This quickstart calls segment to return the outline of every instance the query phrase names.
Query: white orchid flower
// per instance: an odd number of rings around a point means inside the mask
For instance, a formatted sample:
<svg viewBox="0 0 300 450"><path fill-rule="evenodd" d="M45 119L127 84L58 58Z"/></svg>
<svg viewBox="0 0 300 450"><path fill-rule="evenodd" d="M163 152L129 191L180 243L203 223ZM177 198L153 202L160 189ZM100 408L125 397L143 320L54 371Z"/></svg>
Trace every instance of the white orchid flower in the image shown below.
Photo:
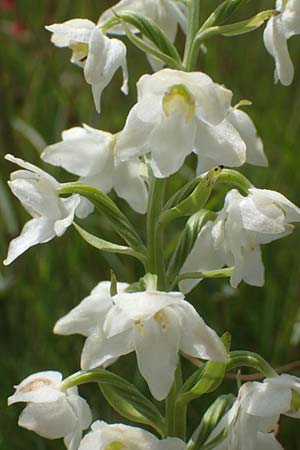
<svg viewBox="0 0 300 450"><path fill-rule="evenodd" d="M95 421L91 427L92 431L87 434L82 440L80 445L79 450L118 450L122 449L139 450L186 450L186 444L178 438L168 438L161 440L149 432L140 428L119 424L108 424L102 421Z"/></svg>
<svg viewBox="0 0 300 450"><path fill-rule="evenodd" d="M9 405L19 402L24 402L29 403L22 412L19 418L18 424L26 429L31 430L43 437L50 439L64 438L65 444L68 450L77 450L79 446L82 436L82 431L90 426L92 419L90 409L86 401L78 395L77 387L70 388L65 392L61 389L62 385L62 377L61 373L53 371L47 371L31 375L25 379L16 387L16 391L8 400Z"/></svg>
<svg viewBox="0 0 300 450"><path fill-rule="evenodd" d="M85 19L73 19L62 23L46 26L47 30L53 33L51 40L56 47L68 47L73 51L72 55L71 62L83 68L86 81L92 86L92 91L97 112L101 111L100 104L102 92L110 82L118 68L122 67L124 81L121 89L126 95L128 92L128 75L126 59L126 47L119 39L109 39L102 33L101 29L92 22Z"/></svg>
<svg viewBox="0 0 300 450"><path fill-rule="evenodd" d="M103 332L103 325L109 310L114 306L110 292L111 283L107 281L103 282L100 282L91 292L89 296L82 300L80 304L73 309L56 323L54 329L54 333L61 335L66 335L79 334L88 338L86 342L86 347L89 347L89 336L93 341L93 335L97 335L98 339L106 340L106 338ZM128 287L128 283L123 283L117 282L117 291L122 292ZM103 360L102 365L106 367L115 361L115 358L110 358L109 354L107 359ZM85 347L82 354L82 364L85 365ZM110 340L107 339L106 346L110 345ZM114 338L111 339L114 345Z"/></svg>
<svg viewBox="0 0 300 450"><path fill-rule="evenodd" d="M264 34L264 41L267 51L272 55L275 60L275 82L280 81L283 85L287 86L291 84L294 76L294 67L289 54L287 42L289 38L300 33L300 5L299 0L276 0L276 9L278 10L279 14L273 17L268 21Z"/></svg>
<svg viewBox="0 0 300 450"><path fill-rule="evenodd" d="M74 218L74 213L80 202L80 197L77 195L73 195L67 198L59 198L59 192L61 185L57 180L47 173L35 166L11 155L5 155L6 159L18 165L24 169L12 173L8 184L13 193L20 201L22 205L29 213L34 218L26 223L19 236L11 241L9 247L7 257L3 264L8 265L29 248L40 243L45 243L57 236L61 236L72 223Z"/></svg>
<svg viewBox="0 0 300 450"><path fill-rule="evenodd" d="M192 152L196 152L199 160L198 172L202 173L219 164L232 167L241 166L246 160L246 148L249 144L252 160L257 159L260 164L265 164L263 153L261 146L258 142L255 129L249 117L244 113L234 111L230 106L232 95L230 91L215 83L206 75L200 72L188 73L169 69L165 69L152 75L145 75L138 81L138 102L129 113L125 127L118 137L116 144L116 159L123 161L151 152L151 165L155 176L161 178L167 177L179 170L185 159Z"/></svg>
<svg viewBox="0 0 300 450"><path fill-rule="evenodd" d="M83 125L83 127L75 127L63 132L61 142L48 146L44 151L41 156L44 161L53 165L62 167L69 172L79 176L79 181L84 184L92 186L100 190L105 193L109 193L113 188L118 196L126 200L133 209L139 213L144 214L147 208L148 194L147 188L143 176L143 163L137 158L131 161L124 163L115 164L114 157L114 147L117 137L110 133L102 131ZM76 211L76 215L81 218L86 217L94 208L92 204L87 200L82 197L80 206Z"/></svg>
<svg viewBox="0 0 300 450"><path fill-rule="evenodd" d="M103 330L92 333L86 342L82 358L82 368L86 370L100 366L110 358L118 357L136 351L138 363L141 374L145 378L154 397L160 400L166 397L173 383L174 373L177 366L179 350L197 358L223 361L227 359L226 351L222 342L215 332L205 324L192 305L185 301L183 295L177 292L167 292L148 291L135 293L120 293L112 298L114 306L108 310L103 326Z"/></svg>
<svg viewBox="0 0 300 450"><path fill-rule="evenodd" d="M227 435L223 441L214 447L215 450L283 450L283 448L276 439L275 434L278 427L279 413L274 414L275 410L269 408L270 403L275 405L272 396L259 397L259 388L263 383L246 383L240 388L237 400L221 420L209 437L206 443L208 444L222 432L226 427L227 431ZM250 412L248 406L249 402L254 406L264 410L264 415L254 413L254 411Z"/></svg>
<svg viewBox="0 0 300 450"><path fill-rule="evenodd" d="M115 14L120 14L124 12L131 12L140 14L153 20L165 33L172 43L176 40L175 39L179 24L184 33L186 33L187 27L187 8L182 3L172 0L121 0L115 5L104 12L100 17L98 25L103 26L111 19L115 18ZM164 64L148 55L146 55L154 71L160 70ZM124 29L121 25L117 25L108 30L108 34L125 35ZM132 32L136 33L140 32L136 28L129 26Z"/></svg>
<svg viewBox="0 0 300 450"><path fill-rule="evenodd" d="M242 280L251 285L260 286L264 285L264 268L261 256L260 244L265 244L290 234L294 228L290 222L300 222L300 209L280 193L268 190L251 188L248 196L244 197L236 190L232 190L227 194L224 207L219 213L217 219L213 222L209 221L201 230L192 250L181 269L181 273L212 270L222 268L225 264L229 267L235 266L230 281L232 286L236 288ZM200 280L184 280L180 282L180 290L187 294Z"/></svg>

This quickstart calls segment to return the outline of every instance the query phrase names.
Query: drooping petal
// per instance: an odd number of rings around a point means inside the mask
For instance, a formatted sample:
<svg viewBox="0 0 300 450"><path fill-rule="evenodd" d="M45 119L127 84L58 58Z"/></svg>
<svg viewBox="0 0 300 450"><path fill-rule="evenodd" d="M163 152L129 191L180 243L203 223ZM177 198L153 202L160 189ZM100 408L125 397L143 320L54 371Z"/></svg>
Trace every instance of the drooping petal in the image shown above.
<svg viewBox="0 0 300 450"><path fill-rule="evenodd" d="M153 130L150 139L152 150L152 158L151 165L155 176L159 178L165 178L178 171L181 167L187 155L192 152L194 144L196 132L196 121L187 121L182 113L172 113L169 118L162 116L161 120Z"/></svg>
<svg viewBox="0 0 300 450"><path fill-rule="evenodd" d="M249 248L243 248L241 257L235 259L234 264L235 268L230 278L230 282L232 287L236 288L243 279L247 284L254 286L262 287L264 284L264 267L262 259L260 247L258 246L252 246Z"/></svg>
<svg viewBox="0 0 300 450"><path fill-rule="evenodd" d="M68 402L72 409L74 410L77 417L77 424L75 430L69 434L64 437L64 442L68 450L78 450L82 437L82 431L90 426L92 419L92 415L89 406L85 400L77 395L68 396Z"/></svg>
<svg viewBox="0 0 300 450"><path fill-rule="evenodd" d="M215 331L208 327L192 305L187 302L183 302L183 304L177 306L182 322L182 334L180 342L180 348L183 352L196 358L220 361L226 361L228 357L224 346L221 340L215 332Z"/></svg>
<svg viewBox="0 0 300 450"><path fill-rule="evenodd" d="M14 239L10 242L7 257L3 262L4 265L8 265L12 263L16 258L22 254L28 249L33 246L41 243L45 243L49 241L55 237L54 226L53 222L49 221L49 219L41 217L42 218L35 218L26 223L23 228L20 235Z"/></svg>
<svg viewBox="0 0 300 450"><path fill-rule="evenodd" d="M255 450L284 450L280 443L278 442L273 433L258 433L258 436L256 444Z"/></svg>
<svg viewBox="0 0 300 450"><path fill-rule="evenodd" d="M64 212L64 217L60 219L55 221L54 226L54 230L56 235L59 237L63 235L68 227L73 223L75 212L80 203L80 196L77 194L73 194L73 195L67 198L61 198L60 200L62 204L65 211Z"/></svg>
<svg viewBox="0 0 300 450"><path fill-rule="evenodd" d="M238 132L246 145L246 162L250 164L264 167L268 166L268 162L266 157L264 153L263 145L262 141L258 135L254 124L249 116L244 112L240 110L233 108L230 113L227 117L227 119L234 127Z"/></svg>
<svg viewBox="0 0 300 450"><path fill-rule="evenodd" d="M275 82L280 81L283 85L287 86L291 84L293 79L294 74L294 70L292 62L290 58L287 43L287 39L285 35L284 28L281 15L271 18L268 22L266 28L264 32L264 40L265 46L268 52L272 55L275 60Z"/></svg>
<svg viewBox="0 0 300 450"><path fill-rule="evenodd" d="M121 162L115 167L114 182L114 189L119 197L124 199L128 202L132 209L141 214L145 214L147 209L148 197L148 192L146 184L142 177L141 168L142 163L138 160L132 160L127 163Z"/></svg>
<svg viewBox="0 0 300 450"><path fill-rule="evenodd" d="M158 400L164 399L167 395L172 385L174 378L174 373L176 369L178 361L178 354L180 338L180 324L176 314L169 307L164 310L168 323L164 328L159 320L152 319L144 321L142 331L136 329L134 333L134 346L136 351L139 370L147 382L152 395Z"/></svg>
<svg viewBox="0 0 300 450"><path fill-rule="evenodd" d="M98 286L100 289L92 291L90 295L83 300L78 306L73 309L65 316L58 320L54 328L54 333L63 335L78 334L85 336L87 336L91 334L97 326L102 326L108 311L113 305L109 291L110 287L108 282L100 282Z"/></svg>
<svg viewBox="0 0 300 450"><path fill-rule="evenodd" d="M134 349L131 336L131 330L119 334L111 337L106 337L103 331L99 328L86 339L81 358L81 368L84 370L95 368L101 366L108 366L120 356L125 355L133 351Z"/></svg>
<svg viewBox="0 0 300 450"><path fill-rule="evenodd" d="M149 103L145 101L141 104L137 104L132 108L127 117L126 123L124 128L117 137L115 148L116 160L119 161L127 161L147 153L150 149L148 141L148 137L154 127L154 123L146 120L146 117L143 117L143 110L149 107ZM159 113L159 109L155 112ZM150 106L150 112L151 110L151 104Z"/></svg>
<svg viewBox="0 0 300 450"><path fill-rule="evenodd" d="M221 164L230 167L240 167L246 160L246 145L237 131L226 119L220 125L214 126L200 122L197 125L197 131L195 148L198 156L198 165L197 172L200 174L216 165L220 165ZM207 163L203 168L202 161L203 156L205 162L207 158L214 161L212 167L207 167Z"/></svg>
<svg viewBox="0 0 300 450"><path fill-rule="evenodd" d="M114 136L109 133L98 130L85 126L84 128L76 127L62 133L63 140L59 143L48 146L44 151L41 156L43 160L53 165L62 167L69 172L79 176L84 177L95 175L104 169L111 152L110 148Z"/></svg>
<svg viewBox="0 0 300 450"><path fill-rule="evenodd" d="M91 35L89 43L89 53L84 68L84 72L86 80L92 87L95 105L97 112L101 112L100 104L101 96L104 89L110 82L114 74L119 67L122 67L124 80L122 88L123 93L127 93L128 76L126 58L126 46L120 41L116 39L109 39L102 34L98 28L95 28Z"/></svg>
<svg viewBox="0 0 300 450"><path fill-rule="evenodd" d="M34 403L28 405L22 412L19 418L18 425L35 432L41 436L50 439L55 439L63 437L72 432L76 428L77 419L75 414L65 398L61 398L54 402L46 403Z"/></svg>

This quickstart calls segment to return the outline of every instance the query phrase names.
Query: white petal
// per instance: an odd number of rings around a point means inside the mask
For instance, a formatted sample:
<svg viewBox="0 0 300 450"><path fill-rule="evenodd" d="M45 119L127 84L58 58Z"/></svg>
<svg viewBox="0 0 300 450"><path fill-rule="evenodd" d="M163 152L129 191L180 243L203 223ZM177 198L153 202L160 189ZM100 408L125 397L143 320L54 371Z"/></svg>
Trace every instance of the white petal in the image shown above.
<svg viewBox="0 0 300 450"><path fill-rule="evenodd" d="M48 146L44 151L41 156L43 160L55 166L59 166L72 173L79 176L91 176L100 172L104 169L111 152L111 147L113 136L109 133L91 129L77 127L72 129L68 130L68 134L64 133L63 136L64 140L56 144Z"/></svg>
<svg viewBox="0 0 300 450"><path fill-rule="evenodd" d="M49 219L41 217L41 218L31 220L25 224L21 232L20 236L14 239L10 242L7 257L3 262L4 265L8 265L12 262L19 256L24 253L27 249L33 246L41 243L45 243L49 241L55 237L54 227L54 223L49 220Z"/></svg>
<svg viewBox="0 0 300 450"><path fill-rule="evenodd" d="M55 401L61 397L65 397L65 394L59 390L59 387L62 379L62 375L60 372L52 371L46 371L33 374L25 378L19 385L15 386L16 391L13 395L8 398L8 405L10 405L19 402L32 402L36 403L47 402L51 402Z"/></svg>
<svg viewBox="0 0 300 450"><path fill-rule="evenodd" d="M196 114L198 118L208 124L216 126L220 124L225 118L229 110L231 102L232 96L232 92L221 86L211 81L210 83L206 84L203 88L198 90L196 96Z"/></svg>
<svg viewBox="0 0 300 450"><path fill-rule="evenodd" d="M208 327L192 305L185 301L180 305L175 308L179 311L182 322L182 335L180 343L180 349L185 353L194 357L204 359L211 359L217 361L225 361L228 359L226 350L221 340L217 335L214 330Z"/></svg>
<svg viewBox="0 0 300 450"><path fill-rule="evenodd" d="M55 234L59 237L63 235L68 227L73 223L76 208L77 208L80 203L80 197L78 194L74 194L68 198L64 198L60 199L62 203L65 210L65 217L62 218L58 220L54 223L54 228Z"/></svg>
<svg viewBox="0 0 300 450"><path fill-rule="evenodd" d="M300 34L300 8L299 1L297 0L289 0L286 4L284 10L283 9L282 20L284 25L285 33L286 37L289 38L293 36L293 35Z"/></svg>
<svg viewBox="0 0 300 450"><path fill-rule="evenodd" d="M256 246L248 250L244 249L243 262L239 264L238 260L235 263L236 268L230 278L230 280L232 287L236 288L242 279L248 284L254 286L262 287L264 284L264 266L262 260L260 247Z"/></svg>
<svg viewBox="0 0 300 450"><path fill-rule="evenodd" d="M234 127L238 132L246 145L246 162L259 166L268 166L268 162L266 157L264 153L262 140L258 136L255 126L250 117L244 112L233 108L230 113L227 117L227 119Z"/></svg>
<svg viewBox="0 0 300 450"><path fill-rule="evenodd" d="M256 444L255 450L284 450L280 443L277 441L273 433L258 433L258 438Z"/></svg>
<svg viewBox="0 0 300 450"><path fill-rule="evenodd" d="M243 386L243 393L242 404L243 410L249 414L264 417L271 417L283 414L289 410L292 397L291 389L287 387L281 386L274 383L256 383L249 383Z"/></svg>
<svg viewBox="0 0 300 450"><path fill-rule="evenodd" d="M59 189L61 188L60 184L56 179L46 172L34 165L23 160L19 158L17 158L10 154L7 154L3 157L7 160L25 169L38 175L41 179L44 178L48 180L53 186L54 188ZM12 175L12 180L13 178L13 173Z"/></svg>
<svg viewBox="0 0 300 450"><path fill-rule="evenodd" d="M67 315L60 319L56 324L54 328L54 333L63 335L78 334L85 336L90 335L97 326L102 327L107 313L108 311L113 305L110 295L108 282L99 282L99 289L95 290L76 307L70 311Z"/></svg>
<svg viewBox="0 0 300 450"><path fill-rule="evenodd" d="M285 216L287 222L300 222L300 208L287 199L287 198L278 192L270 190L262 189L250 188L249 191L253 197L252 197L258 209L262 208L263 211L268 211L271 216L272 207L276 206L284 210ZM267 203L269 203L269 208L267 208Z"/></svg>
<svg viewBox="0 0 300 450"><path fill-rule="evenodd" d="M177 438L166 438L168 439L160 440L157 444L156 449L159 450L185 450L187 447L185 443L181 440Z"/></svg>
<svg viewBox="0 0 300 450"><path fill-rule="evenodd" d="M74 430L76 426L77 419L72 409L64 397L54 402L48 403L41 403L29 404L22 412L19 418L18 425L27 429L34 431L41 436L50 439L57 439L65 436Z"/></svg>
<svg viewBox="0 0 300 450"><path fill-rule="evenodd" d="M184 298L182 294L177 292L144 291L145 292L127 293L122 293L113 297L113 301L117 307L121 309L126 316L132 320L148 320L158 312L164 308L181 302Z"/></svg>
<svg viewBox="0 0 300 450"><path fill-rule="evenodd" d="M83 430L89 427L92 421L92 417L90 409L86 401L82 398L77 395L73 395L68 397L68 401L75 414L77 418L77 425L74 431L66 436L65 435L64 442L68 450L78 450L82 437L82 430Z"/></svg>
<svg viewBox="0 0 300 450"><path fill-rule="evenodd" d="M107 366L113 362L118 357L132 352L134 348L133 348L131 336L131 331L126 331L115 336L106 338L102 330L98 329L87 338L81 356L81 368L84 370L92 369L101 366Z"/></svg>
<svg viewBox="0 0 300 450"><path fill-rule="evenodd" d="M124 128L117 137L115 148L116 161L125 161L142 155L150 151L148 140L148 137L154 127L154 123L146 121L146 118L143 119L141 112L144 110L144 106L148 107L147 101L134 106L129 113L127 117L126 123ZM150 106L150 112L151 110L151 104Z"/></svg>
<svg viewBox="0 0 300 450"><path fill-rule="evenodd" d="M70 45L70 41L85 43L89 42L91 31L95 28L95 24L89 20L85 19L73 19L63 23L55 24L44 27L49 31L53 33L51 40L56 47L66 47Z"/></svg>
<svg viewBox="0 0 300 450"><path fill-rule="evenodd" d="M76 216L80 219L84 219L89 216L93 212L95 208L93 204L90 201L83 197L81 197L80 200L80 202L75 212Z"/></svg>
<svg viewBox="0 0 300 450"><path fill-rule="evenodd" d="M294 74L294 70L292 62L290 58L287 43L287 39L284 32L284 27L281 19L281 15L271 18L268 22L266 28L264 32L264 41L267 51L272 55L275 60L275 81L280 80L281 83L286 86L290 85L292 82Z"/></svg>
<svg viewBox="0 0 300 450"><path fill-rule="evenodd" d="M114 182L114 189L120 198L124 198L135 211L141 214L145 214L147 210L148 196L148 190L145 182L141 174L141 165L142 163L138 160L134 160L127 163L120 163L115 167Z"/></svg>
<svg viewBox="0 0 300 450"><path fill-rule="evenodd" d="M167 315L169 324L164 329L159 321L152 319L143 322L143 332L135 331L134 338L134 344L137 356L138 367L142 375L145 379L153 396L158 400L164 399L167 395L172 385L174 378L174 373L176 369L178 361L178 355L180 336L180 324L176 314L170 308L166 308L163 313Z"/></svg>
<svg viewBox="0 0 300 450"><path fill-rule="evenodd" d="M127 93L127 82L128 76L126 58L126 46L120 41L116 39L109 39L102 34L96 27L92 32L89 44L89 51L84 70L85 77L87 82L92 85L92 89L95 103L96 110L100 113L100 103L102 91L110 82L114 74L119 67L122 67L124 80L122 88L123 93Z"/></svg>
<svg viewBox="0 0 300 450"><path fill-rule="evenodd" d="M216 270L222 268L225 264L223 252L214 248L214 240L211 234L212 222L208 222L202 229L190 253L186 259L180 271L180 274L191 272L203 272L211 270ZM197 285L202 279L188 279L180 282L179 285L180 290L185 294L191 291L193 287Z"/></svg>
<svg viewBox="0 0 300 450"><path fill-rule="evenodd" d="M214 160L214 165L218 165L222 164L231 167L240 167L246 160L246 145L237 131L226 119L219 126L213 126L199 121L197 125L196 148L199 160L198 165L198 174L202 174L208 167L201 167L201 163L202 157Z"/></svg>
<svg viewBox="0 0 300 450"><path fill-rule="evenodd" d="M160 121L153 130L150 139L150 143L152 150L152 160L151 165L155 176L161 178L165 178L178 171L181 167L187 155L192 152L194 145L196 130L196 125L195 121L187 121L182 113L172 113L169 118L162 116Z"/></svg>

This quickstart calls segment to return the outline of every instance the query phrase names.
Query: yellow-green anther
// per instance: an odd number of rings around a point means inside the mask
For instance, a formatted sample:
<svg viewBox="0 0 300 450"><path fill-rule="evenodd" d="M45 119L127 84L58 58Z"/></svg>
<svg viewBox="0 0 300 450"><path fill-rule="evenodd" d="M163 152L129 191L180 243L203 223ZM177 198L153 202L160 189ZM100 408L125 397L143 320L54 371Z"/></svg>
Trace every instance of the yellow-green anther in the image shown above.
<svg viewBox="0 0 300 450"><path fill-rule="evenodd" d="M168 117L174 112L180 112L184 114L187 121L190 121L193 117L195 113L195 100L193 96L186 86L181 84L171 86L165 93L162 101L163 105L163 109L166 116Z"/></svg>

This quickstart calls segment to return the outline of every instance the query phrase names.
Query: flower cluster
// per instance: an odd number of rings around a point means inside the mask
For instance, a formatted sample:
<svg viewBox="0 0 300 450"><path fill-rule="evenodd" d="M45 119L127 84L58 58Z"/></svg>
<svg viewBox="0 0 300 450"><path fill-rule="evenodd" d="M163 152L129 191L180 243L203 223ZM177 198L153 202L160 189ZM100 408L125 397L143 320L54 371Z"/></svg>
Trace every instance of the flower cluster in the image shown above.
<svg viewBox="0 0 300 450"><path fill-rule="evenodd" d="M300 220L300 208L278 192L255 187L235 169L246 163L261 166L268 166L262 141L250 116L240 109L246 101L232 106L233 93L196 69L194 61L205 37L216 34L228 35L248 33L268 20L264 35L265 46L276 62L275 77L286 85L292 83L293 71L286 42L292 35L300 33L299 0L277 1L277 11L266 11L245 22L223 25L240 1L222 4L200 28L199 0L122 0L102 14L97 24L85 19L74 19L46 27L55 46L71 48L71 62L82 68L86 82L91 85L96 111L101 112L101 95L119 68L123 71L123 93L129 91L125 43L115 36L126 36L145 53L155 73L143 75L137 83L137 102L130 110L122 130L115 134L85 125L64 130L61 141L47 146L40 156L44 162L57 166L78 177L77 181L63 184L41 169L10 154L6 159L22 168L11 174L9 185L12 192L31 216L18 237L11 241L4 264L9 264L31 247L60 236L73 224L85 241L100 250L136 257L144 266L144 276L134 283L118 282L115 273L110 281L101 281L83 301L55 323L54 333L64 335L80 334L86 338L81 356L81 371L63 380L61 373L50 371L31 375L19 384L7 403L26 402L26 406L19 418L19 425L49 439L63 438L68 450L180 450L207 448L222 450L273 450L282 448L275 437L280 414L300 418L300 379L287 374L279 376L259 355L231 351L227 333L221 338L206 323L195 307L184 297L201 279L211 276L230 276L230 284L236 288L241 281L256 286L264 285L264 269L260 246L289 235ZM237 399L223 414L211 414L204 427L199 426L188 444L185 435L187 406L190 401L217 388L230 368L243 366L246 358L246 365L258 367L266 378L263 383L251 382L241 386ZM78 394L77 385L90 381L97 382L111 406L128 420L151 426L162 439L140 428L98 420L93 423L89 405ZM136 354L137 366L156 402L151 401L137 387L107 369L118 359L133 352ZM84 230L75 221L84 218L98 210L127 245L109 242ZM190 233L182 233L171 260L164 244L165 221L190 215L197 227ZM188 160L193 170L193 179L166 201L165 190L170 177L180 171ZM147 214L147 232L140 233L109 195L112 190L138 214ZM221 179L232 186L226 195L223 208L217 212L210 210L208 201L217 182ZM180 366L182 356L201 367L183 382ZM179 27L187 35L184 58L180 56L174 44ZM155 405L166 399L165 416ZM83 433L91 424L91 430L82 438Z"/></svg>

